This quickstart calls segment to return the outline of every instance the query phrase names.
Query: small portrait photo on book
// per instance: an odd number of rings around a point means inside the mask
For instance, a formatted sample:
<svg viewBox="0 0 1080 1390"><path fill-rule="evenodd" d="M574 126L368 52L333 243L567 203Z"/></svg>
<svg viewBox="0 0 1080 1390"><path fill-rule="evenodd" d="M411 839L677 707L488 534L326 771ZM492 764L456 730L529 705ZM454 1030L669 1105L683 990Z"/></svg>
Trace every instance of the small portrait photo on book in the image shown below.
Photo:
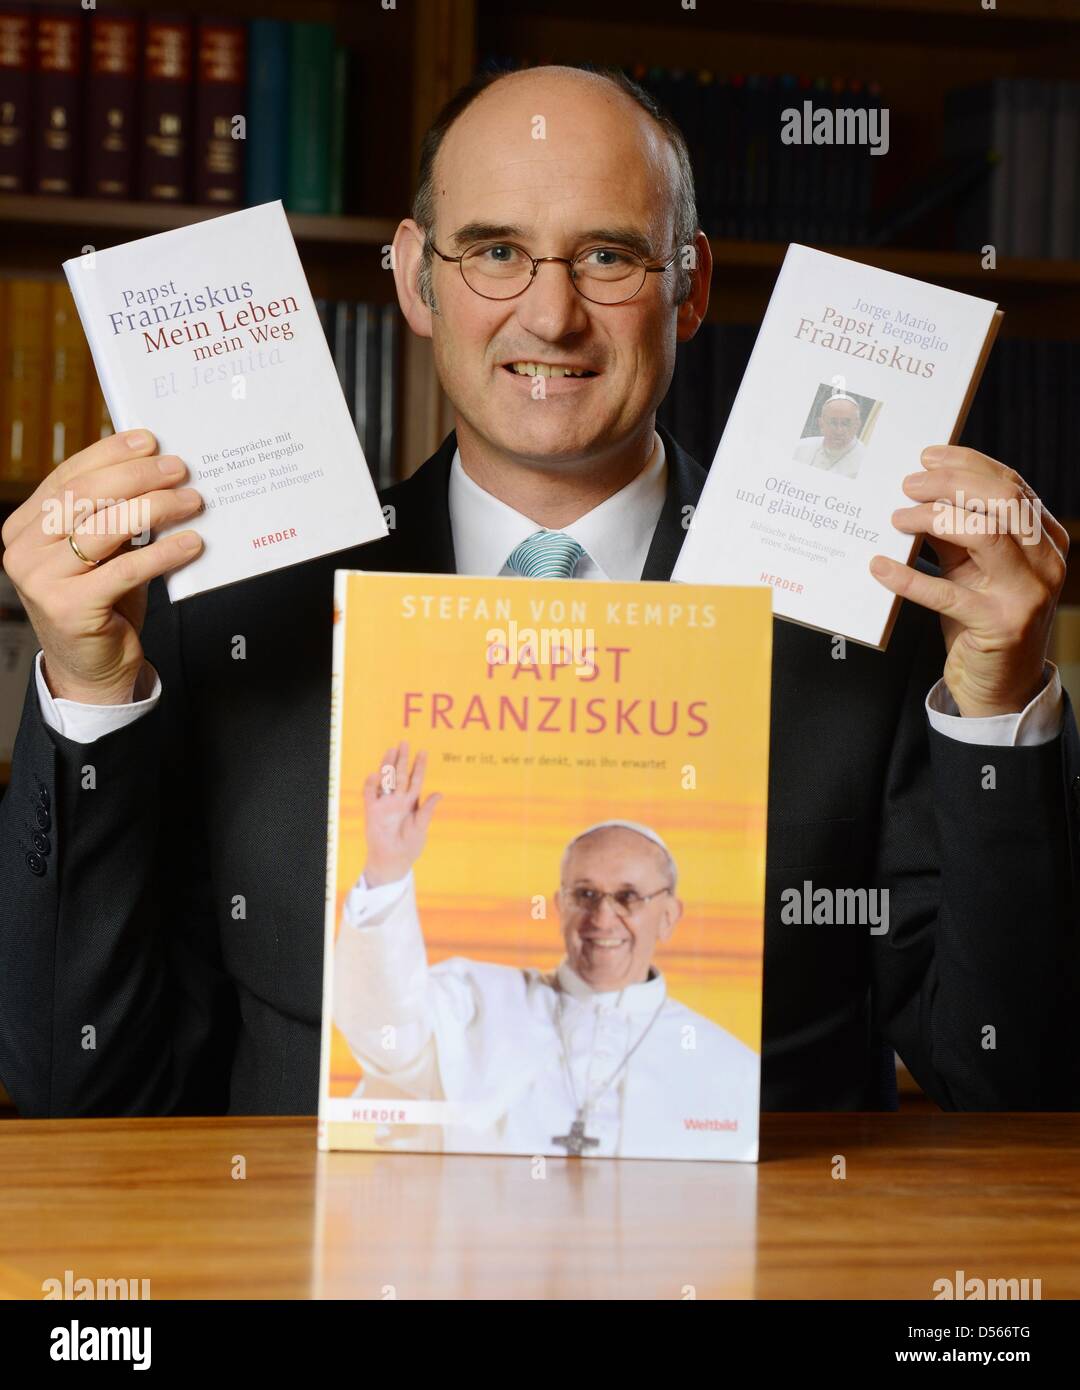
<svg viewBox="0 0 1080 1390"><path fill-rule="evenodd" d="M797 462L832 472L837 477L856 478L868 457L870 439L883 402L822 382L818 387L794 454Z"/></svg>

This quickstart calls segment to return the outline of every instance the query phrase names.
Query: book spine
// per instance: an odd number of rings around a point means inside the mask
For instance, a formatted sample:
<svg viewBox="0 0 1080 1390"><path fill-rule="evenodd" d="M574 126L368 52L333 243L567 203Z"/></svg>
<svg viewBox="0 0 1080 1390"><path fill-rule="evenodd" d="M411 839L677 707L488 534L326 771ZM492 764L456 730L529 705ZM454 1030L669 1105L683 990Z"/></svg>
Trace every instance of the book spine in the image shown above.
<svg viewBox="0 0 1080 1390"><path fill-rule="evenodd" d="M1072 259L1080 176L1077 165L1080 160L1080 84L1059 80L1054 86L1050 183L1051 200L1048 255L1055 259Z"/></svg>
<svg viewBox="0 0 1080 1390"><path fill-rule="evenodd" d="M70 196L78 192L80 110L81 42L80 17L71 14L46 12L39 15L36 30L35 58L37 130L34 187L37 193L58 196Z"/></svg>
<svg viewBox="0 0 1080 1390"><path fill-rule="evenodd" d="M350 63L350 53L345 47L336 47L333 54L333 83L331 117L331 139L328 177L329 181L328 210L331 215L341 215L344 210L344 190L346 171L345 149L347 128L346 124Z"/></svg>
<svg viewBox="0 0 1080 1390"><path fill-rule="evenodd" d="M243 25L201 20L198 32L195 138L196 158L195 185L196 199L199 203L225 207L239 207L243 197L245 138L237 138L236 119L244 117L247 57L247 35Z"/></svg>
<svg viewBox="0 0 1080 1390"><path fill-rule="evenodd" d="M89 197L130 199L135 191L136 107L138 76L138 24L134 18L96 14L90 19L90 50L87 107L86 191Z"/></svg>
<svg viewBox="0 0 1080 1390"><path fill-rule="evenodd" d="M139 180L140 198L153 201L183 202L190 199L191 102L192 98L192 30L188 20L153 16L146 21L144 46L142 134Z"/></svg>
<svg viewBox="0 0 1080 1390"><path fill-rule="evenodd" d="M43 433L46 407L45 390L47 379L46 363L49 323L47 281L16 279L8 282L8 309L7 356L3 395L3 433L0 476L10 480L38 480L43 470Z"/></svg>
<svg viewBox="0 0 1080 1390"><path fill-rule="evenodd" d="M347 571L336 570L334 582L332 660L330 687L330 708L327 839L323 972L323 1000L332 999L333 962L337 923L338 829L340 821L341 769L341 726L344 690L345 640L349 578ZM332 1009L323 1008L321 1025L319 1108L316 1145L321 1151L329 1148L327 1101L330 1095L332 1027Z"/></svg>
<svg viewBox="0 0 1080 1390"><path fill-rule="evenodd" d="M42 476L86 444L89 351L68 285L61 280L49 284L51 329L50 350L51 367L46 412Z"/></svg>
<svg viewBox="0 0 1080 1390"><path fill-rule="evenodd" d="M246 160L247 203L252 206L285 198L287 193L289 102L289 29L284 21L257 19L251 23L249 39L249 82L247 104L248 122Z"/></svg>
<svg viewBox="0 0 1080 1390"><path fill-rule="evenodd" d="M333 79L333 30L328 24L296 23L291 26L290 63L291 104L288 143L289 154L287 206L291 212L326 214L330 205L330 156Z"/></svg>
<svg viewBox="0 0 1080 1390"><path fill-rule="evenodd" d="M30 162L32 119L32 71L34 60L34 28L32 16L27 12L6 10L0 14L0 192L23 193L30 188Z"/></svg>

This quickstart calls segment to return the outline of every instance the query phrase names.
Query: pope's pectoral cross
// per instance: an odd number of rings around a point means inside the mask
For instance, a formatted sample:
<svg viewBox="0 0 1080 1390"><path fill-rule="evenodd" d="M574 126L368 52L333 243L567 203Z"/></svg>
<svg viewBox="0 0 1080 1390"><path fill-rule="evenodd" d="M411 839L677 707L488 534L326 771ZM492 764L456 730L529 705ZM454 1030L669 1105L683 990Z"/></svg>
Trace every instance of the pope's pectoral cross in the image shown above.
<svg viewBox="0 0 1080 1390"><path fill-rule="evenodd" d="M569 1135L554 1136L552 1142L565 1148L569 1156L581 1157L586 1148L597 1147L601 1140L585 1135L585 1122L579 1111L579 1116L572 1122Z"/></svg>

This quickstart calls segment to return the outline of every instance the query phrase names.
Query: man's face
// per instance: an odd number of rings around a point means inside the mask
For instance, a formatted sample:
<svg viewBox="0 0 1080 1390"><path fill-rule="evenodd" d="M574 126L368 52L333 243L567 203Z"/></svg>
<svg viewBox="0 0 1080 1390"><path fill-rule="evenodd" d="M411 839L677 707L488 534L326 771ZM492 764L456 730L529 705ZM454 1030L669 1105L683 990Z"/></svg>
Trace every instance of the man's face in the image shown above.
<svg viewBox="0 0 1080 1390"><path fill-rule="evenodd" d="M666 859L661 849L643 836L626 828L612 827L590 834L572 847L563 869L563 880L556 898L568 961L577 974L597 992L609 991L646 980L657 944L669 938L681 913L681 904L672 892L657 892L672 885ZM585 905L575 899L602 893L632 893L651 900L626 909L615 905L609 896Z"/></svg>
<svg viewBox="0 0 1080 1390"><path fill-rule="evenodd" d="M837 452L848 448L858 433L859 423L859 409L853 401L827 401L820 413L820 422L825 448L832 452Z"/></svg>
<svg viewBox="0 0 1080 1390"><path fill-rule="evenodd" d="M431 322L438 376L459 417L459 434L473 435L527 466L568 468L621 446L649 419L668 388L675 358L675 269L650 275L632 300L615 306L590 303L573 288L565 266L552 262L541 265L529 288L514 300L494 301L478 296L464 283L457 266L433 257L433 287L439 312ZM598 244L618 245L622 234L644 239L647 264L664 263L675 249L672 197L674 158L664 136L632 102L613 90L548 74L527 75L484 92L450 129L437 158L435 226L429 232L442 253L457 256L476 241L513 241L533 256L571 256ZM538 399L536 379L509 369L513 362L585 367L593 376L548 378Z"/></svg>

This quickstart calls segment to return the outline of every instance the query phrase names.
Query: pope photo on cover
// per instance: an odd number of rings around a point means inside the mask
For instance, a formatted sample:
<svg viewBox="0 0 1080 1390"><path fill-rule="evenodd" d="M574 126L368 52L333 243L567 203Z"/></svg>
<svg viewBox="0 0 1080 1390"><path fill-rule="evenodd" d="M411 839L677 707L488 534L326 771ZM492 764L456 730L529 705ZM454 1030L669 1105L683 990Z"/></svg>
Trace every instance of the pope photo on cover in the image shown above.
<svg viewBox="0 0 1080 1390"><path fill-rule="evenodd" d="M670 997L655 952L676 933L685 906L677 895L678 865L662 837L649 825L614 816L589 826L568 826L561 863L552 863L554 917L536 923L538 953L562 939L563 959L549 972L457 956L429 965L412 870L430 835L438 835L438 792L422 798L427 754L419 750L410 768L408 744L390 748L363 786L366 856L362 872L345 900L333 960L333 1018L364 1074L355 1096L375 1101L370 1119L395 1119L377 1131L377 1147L592 1157L757 1158L759 1055L721 1026ZM417 1108L415 1101L443 1103Z"/></svg>

